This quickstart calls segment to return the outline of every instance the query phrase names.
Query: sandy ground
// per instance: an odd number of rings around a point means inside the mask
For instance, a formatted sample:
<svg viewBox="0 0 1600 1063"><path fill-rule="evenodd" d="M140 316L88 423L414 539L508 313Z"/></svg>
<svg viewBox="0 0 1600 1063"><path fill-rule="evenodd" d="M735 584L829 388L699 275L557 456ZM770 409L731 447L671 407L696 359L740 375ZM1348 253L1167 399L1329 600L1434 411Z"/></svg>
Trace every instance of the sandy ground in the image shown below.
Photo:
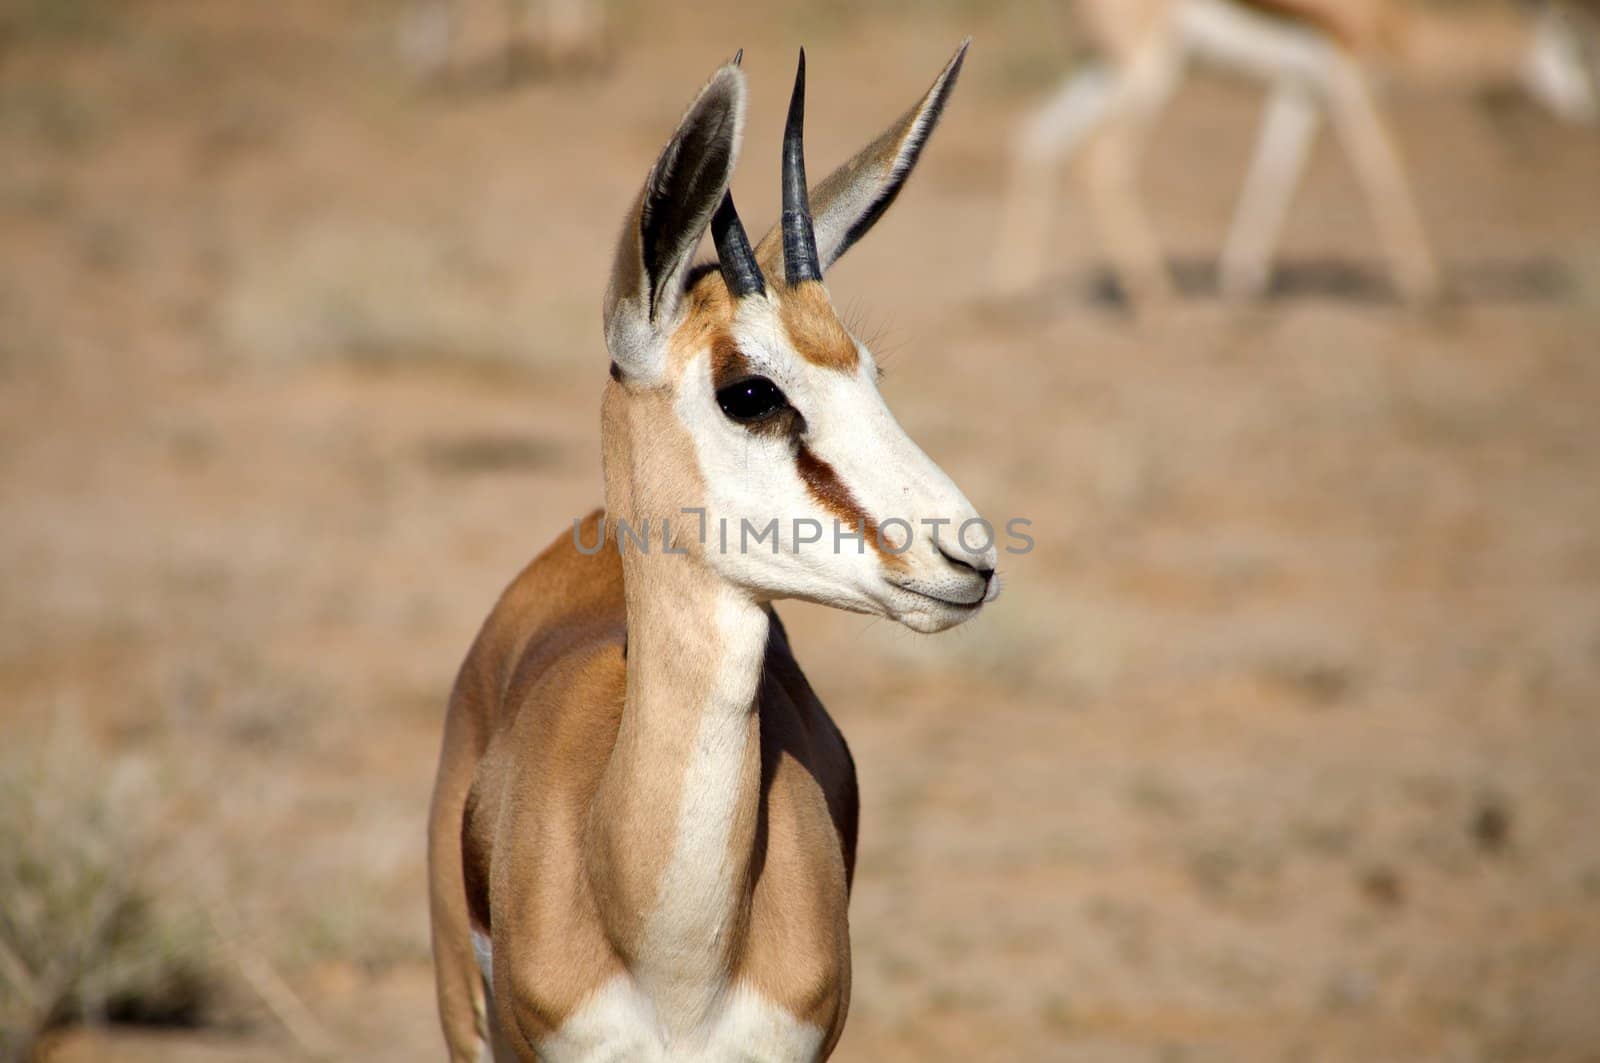
<svg viewBox="0 0 1600 1063"><path fill-rule="evenodd" d="M701 78L741 45L754 96L737 196L753 228L775 213L778 130L796 43L811 53L810 152L817 173L864 142L921 90L962 34L977 36L964 83L913 184L884 224L829 277L836 299L887 360L886 395L908 429L987 513L1032 519L1038 549L1005 562L1006 595L975 624L935 639L808 607L784 609L801 658L856 750L866 809L852 921L857 988L839 1060L1600 1060L1600 271L1600 143L1514 105L1487 109L1457 94L1397 89L1394 102L1433 238L1466 297L1442 313L1418 314L1328 279L1327 262L1376 276L1369 226L1342 158L1323 146L1286 237L1303 285L1265 308L1232 312L1203 297L1139 322L1085 296L1096 256L1089 220L1067 203L1056 279L1036 298L1001 305L981 298L1003 174L996 155L1011 121L1069 60L1063 25L1034 4L825 5L809 14L731 3L622 7L612 67L580 79L419 92L393 58L393 6L363 2L11 4L0 64L0 728L8 756L30 758L69 729L87 783L133 764L156 781L173 846L172 896L230 896L244 949L281 974L346 1059L439 1059L426 939L422 835L444 698L459 659L494 595L526 558L598 501L599 302L616 225L660 143ZM1201 78L1162 124L1145 185L1178 256L1214 257L1249 147L1260 97L1247 85ZM214 1029L67 1031L51 1054L59 1060L256 1061L304 1052L259 1003Z"/></svg>

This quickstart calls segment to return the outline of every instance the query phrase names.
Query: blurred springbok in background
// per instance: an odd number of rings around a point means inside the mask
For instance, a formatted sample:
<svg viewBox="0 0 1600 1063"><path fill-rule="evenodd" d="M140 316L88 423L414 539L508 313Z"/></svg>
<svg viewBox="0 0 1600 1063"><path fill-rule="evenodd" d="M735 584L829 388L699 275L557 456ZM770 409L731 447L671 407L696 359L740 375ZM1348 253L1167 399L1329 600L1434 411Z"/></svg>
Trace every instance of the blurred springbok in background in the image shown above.
<svg viewBox="0 0 1600 1063"><path fill-rule="evenodd" d="M1010 182L996 252L994 282L1001 293L1027 292L1042 278L1061 165L1082 149L1086 189L1109 256L1125 292L1136 301L1168 298L1173 288L1161 246L1135 190L1142 148L1193 57L1268 81L1272 92L1239 205L1220 260L1220 284L1224 295L1241 300L1262 295L1270 281L1276 242L1324 111L1328 113L1367 200L1399 291L1419 301L1438 295L1442 282L1391 127L1373 97L1372 71L1389 71L1420 80L1484 84L1518 82L1550 109L1568 120L1593 123L1600 114L1600 18L1589 3L1552 2L1533 7L1474 7L1452 12L1385 0L1076 0L1077 12L1101 58L1070 78L1022 123L1014 139Z"/></svg>
<svg viewBox="0 0 1600 1063"><path fill-rule="evenodd" d="M458 53L465 23L483 24L490 44L498 44L498 56L490 58L509 76L525 65L559 73L592 67L604 61L606 49L605 0L411 0L399 26L399 46L403 58L420 75L432 79L451 72L463 59Z"/></svg>
<svg viewBox="0 0 1600 1063"><path fill-rule="evenodd" d="M846 1021L851 973L847 910L857 831L856 773L844 740L797 666L771 602L792 597L892 619L918 631L940 631L970 619L997 594L993 537L972 548L965 527L979 521L968 499L901 429L879 395L874 357L836 318L822 274L877 222L902 189L954 86L967 47L964 42L922 98L867 147L808 192L802 145L805 64L802 52L783 143L781 222L752 250L727 190L740 144L747 89L735 58L697 96L647 178L622 231L603 313L612 374L601 405L605 506L547 549L507 588L468 654L451 697L430 819L430 891L439 1006L451 1056L568 1060L817 1060L829 1055ZM719 263L691 269L697 246L709 227Z"/></svg>

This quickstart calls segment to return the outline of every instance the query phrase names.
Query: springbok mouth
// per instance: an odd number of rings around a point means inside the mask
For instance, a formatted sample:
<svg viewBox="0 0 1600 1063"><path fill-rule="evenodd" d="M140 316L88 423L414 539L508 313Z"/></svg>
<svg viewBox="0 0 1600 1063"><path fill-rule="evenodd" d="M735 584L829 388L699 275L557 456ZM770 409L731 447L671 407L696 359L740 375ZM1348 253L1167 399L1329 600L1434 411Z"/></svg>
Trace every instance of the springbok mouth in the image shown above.
<svg viewBox="0 0 1600 1063"><path fill-rule="evenodd" d="M916 596L953 609L975 611L988 600L988 584L986 583L983 594L971 601L963 601L948 599L891 581L891 586Z"/></svg>

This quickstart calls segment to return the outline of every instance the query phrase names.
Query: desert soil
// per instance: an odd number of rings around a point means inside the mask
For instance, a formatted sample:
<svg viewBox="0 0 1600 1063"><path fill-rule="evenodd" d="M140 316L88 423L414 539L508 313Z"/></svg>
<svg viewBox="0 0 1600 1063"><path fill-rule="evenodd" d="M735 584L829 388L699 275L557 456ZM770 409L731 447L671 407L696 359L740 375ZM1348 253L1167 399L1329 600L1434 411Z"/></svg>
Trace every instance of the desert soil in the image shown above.
<svg viewBox="0 0 1600 1063"><path fill-rule="evenodd" d="M82 785L132 770L151 778L174 854L163 880L175 903L228 896L238 949L280 976L345 1059L440 1059L428 957L422 832L445 697L456 665L495 594L528 557L599 501L600 299L618 219L700 79L740 45L754 92L737 198L754 229L775 214L779 128L796 44L809 47L812 170L844 158L911 102L964 34L976 36L963 83L912 184L882 225L829 278L836 299L886 361L885 393L908 429L989 515L1031 519L1037 549L1002 561L1006 592L976 623L936 639L808 606L784 608L799 655L854 746L865 798L853 924L856 994L838 1059L1515 1061L1600 1060L1600 143L1522 105L1400 85L1390 95L1433 238L1462 295L1451 307L1416 313L1318 265L1382 277L1367 220L1344 159L1322 145L1285 239L1303 282L1262 308L1236 311L1201 294L1140 319L1093 295L1094 227L1075 196L1064 202L1054 279L1025 301L984 298L1007 129L1072 59L1067 23L1040 4L622 5L610 67L584 77L420 90L394 56L395 6L371 1L13 3L0 71L0 724L6 756L28 758L69 734ZM1213 259L1247 158L1261 97L1250 84L1198 77L1160 126L1144 187L1178 257ZM292 1059L306 1051L235 971L236 1018L198 1030L68 1029L53 1041L52 1058L205 1061Z"/></svg>

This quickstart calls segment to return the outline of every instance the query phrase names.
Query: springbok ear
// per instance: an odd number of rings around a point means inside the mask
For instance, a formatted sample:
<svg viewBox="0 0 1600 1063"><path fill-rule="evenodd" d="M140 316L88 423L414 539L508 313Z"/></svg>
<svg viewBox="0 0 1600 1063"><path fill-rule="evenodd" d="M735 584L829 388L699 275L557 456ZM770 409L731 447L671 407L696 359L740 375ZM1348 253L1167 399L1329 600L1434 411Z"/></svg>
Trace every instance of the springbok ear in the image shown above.
<svg viewBox="0 0 1600 1063"><path fill-rule="evenodd" d="M746 88L736 59L716 72L691 105L653 167L627 219L616 252L604 306L605 339L613 363L625 374L653 378L659 370L663 341L679 321L685 275L700 240L726 191L735 163L744 120Z"/></svg>
<svg viewBox="0 0 1600 1063"><path fill-rule="evenodd" d="M825 272L880 219L897 197L941 115L956 82L971 40L965 38L923 97L879 137L810 190L809 199L820 265ZM781 225L772 228L756 250L760 266L768 278L784 277Z"/></svg>

